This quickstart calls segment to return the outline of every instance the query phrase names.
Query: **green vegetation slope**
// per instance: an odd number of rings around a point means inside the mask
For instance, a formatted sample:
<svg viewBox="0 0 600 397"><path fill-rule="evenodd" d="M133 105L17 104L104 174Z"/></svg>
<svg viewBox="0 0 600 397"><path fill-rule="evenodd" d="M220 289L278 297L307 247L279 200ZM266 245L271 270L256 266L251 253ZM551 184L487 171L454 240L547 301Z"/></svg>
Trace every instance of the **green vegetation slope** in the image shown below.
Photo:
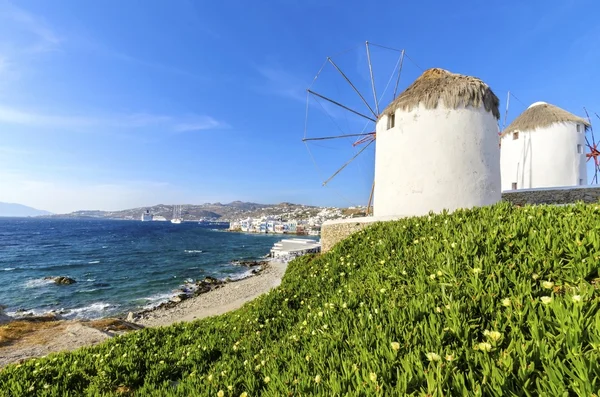
<svg viewBox="0 0 600 397"><path fill-rule="evenodd" d="M600 324L598 278L600 263L600 208L595 205L514 208L506 203L491 207L378 224L347 239L323 256L301 258L291 263L281 286L238 310L218 317L156 329L148 329L120 337L98 346L64 354L59 354L9 367L0 372L0 395L94 395L133 394L142 396L201 395L214 396L365 395L592 395L600 390Z"/></svg>

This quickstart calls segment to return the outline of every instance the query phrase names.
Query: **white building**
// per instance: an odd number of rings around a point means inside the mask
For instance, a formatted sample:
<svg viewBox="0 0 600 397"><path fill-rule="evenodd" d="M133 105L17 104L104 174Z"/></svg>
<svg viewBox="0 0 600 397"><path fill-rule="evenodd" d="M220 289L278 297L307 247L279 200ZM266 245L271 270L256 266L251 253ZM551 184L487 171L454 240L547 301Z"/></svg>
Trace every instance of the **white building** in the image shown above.
<svg viewBox="0 0 600 397"><path fill-rule="evenodd" d="M501 163L502 191L521 189L583 185L587 184L585 133L589 125L587 121L553 105L542 102L536 102L512 122L501 135Z"/></svg>
<svg viewBox="0 0 600 397"><path fill-rule="evenodd" d="M484 82L477 78L455 74L438 68L427 70L416 80L384 110L376 125L376 140L374 206L374 217L416 216L434 212L494 204L501 199L500 156L497 119L499 119L498 98Z"/></svg>
<svg viewBox="0 0 600 397"><path fill-rule="evenodd" d="M321 242L310 239L305 239L294 238L290 239L285 239L275 243L270 252L272 258L285 257L289 258L303 255L309 253L318 253L321 249Z"/></svg>

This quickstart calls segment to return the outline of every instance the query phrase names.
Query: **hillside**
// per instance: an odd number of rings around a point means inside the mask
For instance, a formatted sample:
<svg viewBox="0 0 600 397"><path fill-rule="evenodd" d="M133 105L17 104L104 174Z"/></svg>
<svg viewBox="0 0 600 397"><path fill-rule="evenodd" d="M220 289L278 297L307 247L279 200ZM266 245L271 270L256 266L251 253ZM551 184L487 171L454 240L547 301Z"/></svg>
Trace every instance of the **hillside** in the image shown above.
<svg viewBox="0 0 600 397"><path fill-rule="evenodd" d="M303 257L291 263L280 286L237 310L221 316L163 328L147 329L114 339L98 346L10 366L0 372L0 395L24 395L42 391L46 395L85 395L201 396L370 395L459 395L568 395L591 396L600 389L600 263L600 209L596 205L517 207L502 203L492 207L376 224L350 237L322 256Z"/></svg>
<svg viewBox="0 0 600 397"><path fill-rule="evenodd" d="M49 211L40 210L20 204L14 203L8 203L0 202L0 217L31 217L51 214Z"/></svg>
<svg viewBox="0 0 600 397"><path fill-rule="evenodd" d="M229 221L236 220L247 217L258 217L268 215L284 215L289 218L294 219L306 219L319 213L323 208L289 203L271 204L262 204L237 201L228 204L214 203L209 203L198 205L188 204L182 206L182 215L184 220L198 220L203 218L208 219L224 221ZM163 216L169 220L173 217L173 205L159 204L151 207L144 207L129 209L118 211L106 211L88 210L76 211L70 214L54 215L54 217L85 218L91 217L95 218L139 220L141 216L147 209L155 216Z"/></svg>

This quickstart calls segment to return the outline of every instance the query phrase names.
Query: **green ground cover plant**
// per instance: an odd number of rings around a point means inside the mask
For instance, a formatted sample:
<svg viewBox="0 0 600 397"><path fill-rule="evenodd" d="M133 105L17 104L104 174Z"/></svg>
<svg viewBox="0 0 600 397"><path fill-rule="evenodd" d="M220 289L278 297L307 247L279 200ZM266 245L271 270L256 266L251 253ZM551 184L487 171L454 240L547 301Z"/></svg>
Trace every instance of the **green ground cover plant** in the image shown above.
<svg viewBox="0 0 600 397"><path fill-rule="evenodd" d="M40 395L239 396L337 395L360 396L414 395L419 396L465 395L548 396L598 396L600 389L600 292L598 288L600 261L600 205L515 207L502 203L489 207L380 223L349 237L324 255L301 257L290 264L281 286L228 314L189 323L139 331L113 339L100 345L11 365L0 372L0 396Z"/></svg>

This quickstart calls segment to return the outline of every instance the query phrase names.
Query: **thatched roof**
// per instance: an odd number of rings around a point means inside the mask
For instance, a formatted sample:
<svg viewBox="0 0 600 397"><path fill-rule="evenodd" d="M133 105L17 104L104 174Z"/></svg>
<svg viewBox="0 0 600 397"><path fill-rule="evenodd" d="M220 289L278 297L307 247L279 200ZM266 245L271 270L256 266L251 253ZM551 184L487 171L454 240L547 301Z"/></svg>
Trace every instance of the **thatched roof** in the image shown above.
<svg viewBox="0 0 600 397"><path fill-rule="evenodd" d="M510 132L517 131L536 130L534 129L547 127L555 123L562 123L569 122L580 123L584 125L586 129L589 127L589 122L586 120L558 107L544 102L537 102L533 104L514 120L512 122L502 133L503 136Z"/></svg>
<svg viewBox="0 0 600 397"><path fill-rule="evenodd" d="M392 114L399 108L410 110L422 104L428 109L436 109L441 98L445 107L456 109L469 106L478 108L483 104L486 110L490 112L498 119L500 118L499 107L499 99L483 81L475 77L455 74L441 68L433 68L427 70L418 78L385 109L383 114Z"/></svg>

